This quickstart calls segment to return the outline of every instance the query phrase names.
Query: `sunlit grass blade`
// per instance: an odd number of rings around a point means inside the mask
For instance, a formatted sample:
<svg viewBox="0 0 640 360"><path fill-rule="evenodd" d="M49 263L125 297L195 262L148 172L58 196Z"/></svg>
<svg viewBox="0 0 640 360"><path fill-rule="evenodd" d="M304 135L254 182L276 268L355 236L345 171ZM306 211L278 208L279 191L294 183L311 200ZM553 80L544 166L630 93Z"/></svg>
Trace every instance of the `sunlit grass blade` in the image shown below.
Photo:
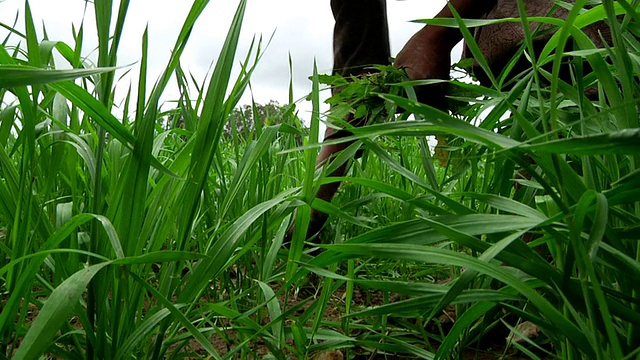
<svg viewBox="0 0 640 360"><path fill-rule="evenodd" d="M76 78L94 75L114 71L115 68L74 69L66 70L50 70L12 65L0 65L0 88L8 88L18 86L35 85L39 85L76 79Z"/></svg>
<svg viewBox="0 0 640 360"><path fill-rule="evenodd" d="M246 1L242 0L239 4L226 39L215 67L204 100L200 121L194 140L194 146L189 169L189 184L181 195L181 202L183 207L179 238L180 248L184 247L190 232L192 223L198 207L198 203L219 142L229 109L224 107L224 98L229 81L237 46L246 5Z"/></svg>
<svg viewBox="0 0 640 360"><path fill-rule="evenodd" d="M127 128L113 115L110 112L102 103L92 96L86 90L79 86L69 82L48 84L48 86L67 98L76 106L82 110L101 126L110 133L124 145L131 148L135 142L135 138Z"/></svg>
<svg viewBox="0 0 640 360"><path fill-rule="evenodd" d="M45 353L51 344L51 342L70 312L80 299L90 280L94 277L96 273L109 264L109 262L105 262L89 267L74 274L57 287L50 295L45 304L29 329L15 355L14 359L31 359L36 358Z"/></svg>
<svg viewBox="0 0 640 360"><path fill-rule="evenodd" d="M460 136L472 141L477 142L490 147L506 149L518 147L520 144L516 141L496 133L476 127L468 123L427 105L418 103L393 95L379 95L385 99L391 101L397 105L423 117L426 120L418 121L396 122L392 123L371 125L365 128L353 130L354 134L361 134L370 136L375 135L433 135L439 132L443 132Z"/></svg>
<svg viewBox="0 0 640 360"><path fill-rule="evenodd" d="M145 346L149 336L153 333L156 327L171 314L170 310L165 308L166 309L161 309L154 314L143 321L138 326L130 335L126 341L120 347L115 355L114 359L129 359L134 353L135 347ZM175 305L178 310L185 306Z"/></svg>
<svg viewBox="0 0 640 360"><path fill-rule="evenodd" d="M238 200L237 197L239 190L244 187L247 178L252 170L259 160L261 158L266 154L274 140L279 130L279 126L266 127L263 132L255 143L252 143L246 146L246 151L242 159L238 165L238 167L230 184L228 184L228 191L225 198L222 201L221 214L224 218L228 213L229 209L232 204Z"/></svg>
<svg viewBox="0 0 640 360"><path fill-rule="evenodd" d="M270 318L273 319L271 323L273 338L279 343L281 342L282 332L283 325L281 321L275 320L280 318L282 313L281 309L275 294L273 290L266 284L262 282L257 282L263 293L264 297L267 302L267 309L268 309Z"/></svg>

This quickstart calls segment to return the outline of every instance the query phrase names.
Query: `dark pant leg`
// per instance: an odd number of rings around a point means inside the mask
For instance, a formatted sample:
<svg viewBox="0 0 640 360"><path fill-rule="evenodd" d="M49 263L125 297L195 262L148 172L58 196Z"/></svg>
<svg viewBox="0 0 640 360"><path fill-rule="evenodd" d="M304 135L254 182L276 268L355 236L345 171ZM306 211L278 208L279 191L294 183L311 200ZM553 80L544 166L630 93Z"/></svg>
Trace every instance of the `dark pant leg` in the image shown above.
<svg viewBox="0 0 640 360"><path fill-rule="evenodd" d="M390 60L390 50L386 9L386 0L331 0L331 7L335 21L333 42L334 58L333 73L341 75L345 77L361 75L373 71L371 65L382 64L388 64ZM325 133L325 139L338 138L352 134L346 130L336 131L328 127ZM354 126L360 126L366 124L366 119L350 119L346 119ZM332 154L341 150L334 146L336 149L328 149ZM350 144L341 144L343 148ZM338 92L341 89L333 89Z"/></svg>
<svg viewBox="0 0 640 360"><path fill-rule="evenodd" d="M334 60L333 73L347 77L367 73L367 67L376 64L388 64L390 59L390 51L385 0L331 0L331 8L335 19L334 38L333 44L334 50ZM319 166L327 162L335 155L349 146L353 142L346 142L337 144L323 145L317 160ZM313 237L324 225L328 216L314 209L308 229L307 238ZM321 185L316 195L317 198L330 202L339 187L339 182ZM346 130L336 131L328 127L325 133L325 139L343 137L352 134ZM346 172L348 163L344 163L329 176L343 176ZM366 121L362 119L351 119L345 119L355 126L363 125Z"/></svg>
<svg viewBox="0 0 640 360"><path fill-rule="evenodd" d="M388 64L390 57L390 51L385 0L331 0L331 7L335 21L333 45L334 49L334 63L333 72L344 76L359 75L366 72L366 67L375 64Z"/></svg>
<svg viewBox="0 0 640 360"><path fill-rule="evenodd" d="M346 77L360 75L375 71L371 66L378 64L389 64L390 58L390 49L386 8L386 0L331 0L331 7L335 21L333 42L334 58L333 73ZM352 143L335 144L323 147L319 159L319 163L326 161L328 157L341 151ZM327 128L324 140L352 135L349 131L343 130L336 131L331 128ZM361 126L367 123L366 117L361 119L348 118L344 119L354 126ZM346 171L338 170L336 176L342 175ZM338 92L341 89L333 89ZM330 193L335 193L332 189Z"/></svg>

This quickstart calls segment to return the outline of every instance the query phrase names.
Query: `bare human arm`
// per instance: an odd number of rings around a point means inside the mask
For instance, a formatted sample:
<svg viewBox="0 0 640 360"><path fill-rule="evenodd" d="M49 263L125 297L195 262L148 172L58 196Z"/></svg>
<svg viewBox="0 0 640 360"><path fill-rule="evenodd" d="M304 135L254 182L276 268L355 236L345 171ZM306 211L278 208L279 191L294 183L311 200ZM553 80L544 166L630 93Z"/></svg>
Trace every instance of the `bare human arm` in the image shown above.
<svg viewBox="0 0 640 360"><path fill-rule="evenodd" d="M411 80L437 79L448 80L451 60L450 54L453 47L462 40L462 33L456 28L452 28L427 25L411 37L396 57L395 66L404 69ZM439 18L452 18L453 14L451 10L452 6L462 18L479 19L496 5L497 0L452 0L435 16ZM437 86L423 86L415 90L421 101L436 107L443 107L444 93L442 88Z"/></svg>

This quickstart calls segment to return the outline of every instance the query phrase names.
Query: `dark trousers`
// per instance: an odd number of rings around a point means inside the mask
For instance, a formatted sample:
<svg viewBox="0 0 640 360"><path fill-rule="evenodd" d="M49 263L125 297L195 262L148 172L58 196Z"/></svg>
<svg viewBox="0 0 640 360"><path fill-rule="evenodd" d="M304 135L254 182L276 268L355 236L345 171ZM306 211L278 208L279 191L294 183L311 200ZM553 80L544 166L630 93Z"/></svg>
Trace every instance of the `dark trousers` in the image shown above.
<svg viewBox="0 0 640 360"><path fill-rule="evenodd" d="M334 49L334 61L333 72L345 76L362 74L366 71L366 67L375 64L389 64L390 50L385 0L331 0L331 7L335 21L333 49Z"/></svg>

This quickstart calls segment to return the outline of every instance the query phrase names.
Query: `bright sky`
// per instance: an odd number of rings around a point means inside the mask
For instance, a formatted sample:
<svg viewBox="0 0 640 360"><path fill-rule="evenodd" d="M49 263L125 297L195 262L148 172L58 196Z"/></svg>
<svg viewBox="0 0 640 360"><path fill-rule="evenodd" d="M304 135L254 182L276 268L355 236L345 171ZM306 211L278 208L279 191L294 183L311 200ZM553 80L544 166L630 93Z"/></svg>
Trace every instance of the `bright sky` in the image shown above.
<svg viewBox="0 0 640 360"><path fill-rule="evenodd" d="M287 103L289 80L289 53L293 62L294 99L301 98L310 92L311 84L308 78L312 73L314 57L320 73L330 73L332 65L332 41L333 21L328 0L249 0L238 51L238 61L244 58L253 37L261 36L267 41L273 33L273 38L252 79L253 97L261 104L275 99L282 104ZM131 0L118 60L120 66L135 63L140 59L141 39L145 26L149 26L149 77L151 85L166 66L170 50L192 3L187 1L151 0ZM239 0L213 0L199 19L182 58L182 67L201 80L218 55ZM83 55L96 59L94 50L97 44L93 9L90 3L85 13L85 0L29 0L38 32L38 37L42 39L42 27L46 27L49 39L63 41L73 47L72 34L72 23L77 29L84 20L85 37ZM392 53L397 53L412 34L423 26L408 22L414 19L433 17L443 5L445 0L387 0ZM24 30L24 0L0 0L0 22L12 26L18 13L17 29ZM133 64L133 69L120 88L125 89L137 78L137 66ZM176 87L170 87L165 94L167 100L178 97ZM300 117L307 118L310 104L300 104ZM0 27L0 39L5 39L7 31ZM251 98L247 95L241 102L249 103Z"/></svg>

